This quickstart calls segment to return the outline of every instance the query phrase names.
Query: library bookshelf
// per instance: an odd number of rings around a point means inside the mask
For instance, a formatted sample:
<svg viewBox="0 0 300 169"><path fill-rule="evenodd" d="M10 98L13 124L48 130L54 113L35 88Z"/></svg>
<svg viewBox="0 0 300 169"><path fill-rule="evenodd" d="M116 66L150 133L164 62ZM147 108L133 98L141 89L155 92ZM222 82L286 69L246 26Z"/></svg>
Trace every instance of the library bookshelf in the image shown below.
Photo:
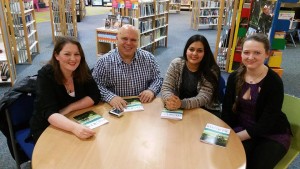
<svg viewBox="0 0 300 169"><path fill-rule="evenodd" d="M0 76L0 84L6 83L10 83L12 87L16 78L16 71L14 59L13 54L11 50L12 49L11 44L9 40L10 35L9 32L8 24L4 6L4 2L2 1L0 1Z"/></svg>
<svg viewBox="0 0 300 169"><path fill-rule="evenodd" d="M280 77L284 71L281 67L282 55L282 50L284 50L286 45L285 37L286 33L289 29L291 23L290 19L293 18L293 12L289 12L285 13L285 11L281 10L281 6L289 4L290 5L299 1L297 0L280 0L274 1L264 0L260 1L250 0L243 0L236 2L234 2L234 6L230 6L226 15L225 20L225 25L220 29L218 31L220 34L217 39L215 54L215 56L217 63L223 71L230 72L236 70L239 66L241 62L242 43L245 37L252 34L257 32L265 34L268 36L271 46L271 50L269 58L267 59L265 63L276 72L277 72ZM268 8L272 10L272 18L270 22L269 28L266 28L264 24L260 24L266 22L260 22L260 18L262 18L262 14L266 4L267 4ZM288 18L282 18L283 15L288 15Z"/></svg>
<svg viewBox="0 0 300 169"><path fill-rule="evenodd" d="M137 1L133 2L129 0L124 1L112 1L112 8L113 14L123 16L127 16L132 18L132 24L140 30L140 40L139 47L150 52L154 53L155 49L161 46L167 47L168 33L168 24L169 4L169 0L145 0Z"/></svg>
<svg viewBox="0 0 300 169"><path fill-rule="evenodd" d="M194 0L192 6L192 13L191 24L191 28L195 30L204 29L211 29L216 28L219 22L220 18L223 18L224 16L224 10L221 10L220 5L223 0Z"/></svg>
<svg viewBox="0 0 300 169"><path fill-rule="evenodd" d="M116 47L116 38L118 30L116 29L105 29L105 27L101 27L96 29L96 48L97 53L96 53L98 57L103 55L104 54L108 52Z"/></svg>
<svg viewBox="0 0 300 169"><path fill-rule="evenodd" d="M180 13L181 7L181 0L170 0L169 5L169 13Z"/></svg>
<svg viewBox="0 0 300 169"><path fill-rule="evenodd" d="M72 36L77 38L78 34L77 25L76 5L74 0L52 0L52 1L49 5L51 22L52 34L52 39L54 43L56 38L58 36Z"/></svg>
<svg viewBox="0 0 300 169"><path fill-rule="evenodd" d="M7 21L10 32L10 37L12 49L12 52L14 56L15 63L19 64L28 63L32 63L32 56L39 54L39 48L38 35L36 27L35 12L33 6L33 1L29 0L25 1L21 0L12 0L8 1L3 1L6 8L7 14L6 12Z"/></svg>
<svg viewBox="0 0 300 169"><path fill-rule="evenodd" d="M86 15L86 10L84 0L76 0L76 8L77 22L81 22L81 21Z"/></svg>
<svg viewBox="0 0 300 169"><path fill-rule="evenodd" d="M193 0L181 0L180 5L180 10L184 11L183 10L191 11L192 9L192 4Z"/></svg>

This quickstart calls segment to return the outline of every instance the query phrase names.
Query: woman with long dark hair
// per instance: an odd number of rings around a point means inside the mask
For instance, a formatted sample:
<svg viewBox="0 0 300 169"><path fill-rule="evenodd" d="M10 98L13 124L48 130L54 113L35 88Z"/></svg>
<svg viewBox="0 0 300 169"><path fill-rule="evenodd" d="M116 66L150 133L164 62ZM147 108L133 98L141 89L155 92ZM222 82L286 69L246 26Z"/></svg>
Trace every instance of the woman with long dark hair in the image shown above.
<svg viewBox="0 0 300 169"><path fill-rule="evenodd" d="M177 58L172 61L167 71L163 84L161 92L163 100L167 109L171 110L180 109L178 108L186 109L190 109L198 107L204 108L212 112L219 112L218 95L218 88L220 73L220 69L216 63L208 42L206 38L202 35L197 34L190 37L186 43L183 53L183 57Z"/></svg>
<svg viewBox="0 0 300 169"><path fill-rule="evenodd" d="M100 101L100 93L96 83L93 78L86 62L84 53L80 44L74 37L57 37L51 60L38 71L37 84L37 92L35 110L30 125L31 128L32 138L36 141L42 133L50 124L56 127L73 133L78 137L82 139L88 138L94 135L96 133L87 127L73 121L64 116L65 115L73 111L89 107L96 104Z"/></svg>

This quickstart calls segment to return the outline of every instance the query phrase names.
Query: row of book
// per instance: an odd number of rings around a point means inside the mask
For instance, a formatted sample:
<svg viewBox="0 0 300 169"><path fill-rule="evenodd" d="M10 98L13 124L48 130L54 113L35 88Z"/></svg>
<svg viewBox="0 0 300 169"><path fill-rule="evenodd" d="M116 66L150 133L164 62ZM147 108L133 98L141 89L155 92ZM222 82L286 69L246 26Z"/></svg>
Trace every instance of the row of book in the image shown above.
<svg viewBox="0 0 300 169"><path fill-rule="evenodd" d="M169 10L180 10L180 6L176 4L173 4L169 5Z"/></svg>
<svg viewBox="0 0 300 169"><path fill-rule="evenodd" d="M167 11L167 7L166 9L167 5L165 2L157 2L156 5L156 15L162 14L166 13L164 12Z"/></svg>
<svg viewBox="0 0 300 169"><path fill-rule="evenodd" d="M153 29L153 23L152 25L153 21L150 17L149 19L143 19L140 21L139 22L139 28L141 33L148 31Z"/></svg>
<svg viewBox="0 0 300 169"><path fill-rule="evenodd" d="M154 34L152 32L148 32L150 33L142 34L140 37L140 46L147 46L153 42L154 40Z"/></svg>
<svg viewBox="0 0 300 169"><path fill-rule="evenodd" d="M21 16L18 14L12 14L13 19L14 23L14 25L23 25L23 23L22 16ZM32 21L33 19L32 13L29 13L25 15L25 23L28 23Z"/></svg>
<svg viewBox="0 0 300 169"><path fill-rule="evenodd" d="M169 2L174 3L181 3L181 0L172 0Z"/></svg>
<svg viewBox="0 0 300 169"><path fill-rule="evenodd" d="M98 41L110 43L115 43L116 41L116 33L100 32L99 33L98 31L97 36Z"/></svg>
<svg viewBox="0 0 300 169"><path fill-rule="evenodd" d="M8 80L10 77L9 69L8 64L7 62L0 62L0 68L1 80L4 81L8 81Z"/></svg>
<svg viewBox="0 0 300 169"><path fill-rule="evenodd" d="M208 17L210 18L199 18L199 24L204 25L214 25L218 24L218 18L212 18Z"/></svg>
<svg viewBox="0 0 300 169"><path fill-rule="evenodd" d="M155 39L159 39L161 37L166 36L167 31L167 27L162 27L156 30L155 31Z"/></svg>
<svg viewBox="0 0 300 169"><path fill-rule="evenodd" d="M156 18L155 22L156 21L155 25L156 23L156 27L160 27L166 25L166 17L158 17L160 18Z"/></svg>
<svg viewBox="0 0 300 169"><path fill-rule="evenodd" d="M21 9L19 1L11 1L10 4L10 11L13 13L19 13L23 10L26 10L33 9L33 2L31 1L22 2L24 7L25 8L21 10Z"/></svg>
<svg viewBox="0 0 300 169"><path fill-rule="evenodd" d="M154 4L152 3L141 3L140 6L140 17L142 17L154 15Z"/></svg>
<svg viewBox="0 0 300 169"><path fill-rule="evenodd" d="M66 35L70 36L74 36L77 37L77 35L75 35L76 31L74 30L77 30L76 26L72 23L68 23L67 21L66 26Z"/></svg>
<svg viewBox="0 0 300 169"><path fill-rule="evenodd" d="M217 61L218 65L220 68L220 70L225 71L226 66L226 62L227 60L226 59L227 55L227 51L226 53L218 53L217 57Z"/></svg>
<svg viewBox="0 0 300 169"><path fill-rule="evenodd" d="M211 0L209 1L201 1L201 6L200 7L210 8L215 7L220 7L220 2Z"/></svg>
<svg viewBox="0 0 300 169"><path fill-rule="evenodd" d="M126 16L112 15L108 15L106 19L105 20L105 29L118 29L124 25L127 24L132 24L134 23L134 19L132 17Z"/></svg>
<svg viewBox="0 0 300 169"><path fill-rule="evenodd" d="M25 48L22 48L18 50L18 63L24 63L28 62L28 58L29 59L27 54L27 50L26 52Z"/></svg>
<svg viewBox="0 0 300 169"><path fill-rule="evenodd" d="M202 16L218 16L219 14L219 9L200 9L200 11L199 15Z"/></svg>

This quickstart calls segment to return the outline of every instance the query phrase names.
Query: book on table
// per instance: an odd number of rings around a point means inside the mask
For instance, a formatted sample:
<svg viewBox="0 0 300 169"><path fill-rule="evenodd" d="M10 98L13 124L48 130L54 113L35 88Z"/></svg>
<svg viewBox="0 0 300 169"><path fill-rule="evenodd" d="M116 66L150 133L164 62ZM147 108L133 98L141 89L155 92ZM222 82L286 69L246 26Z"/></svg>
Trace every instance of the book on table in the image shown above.
<svg viewBox="0 0 300 169"><path fill-rule="evenodd" d="M169 110L165 108L164 108L161 113L161 118L172 119L177 120L181 120L183 117L183 110L179 109L175 110Z"/></svg>
<svg viewBox="0 0 300 169"><path fill-rule="evenodd" d="M230 131L230 129L218 126L213 124L207 123L202 134L200 138L200 141L211 144L216 145L223 147L226 147L229 137Z"/></svg>
<svg viewBox="0 0 300 169"><path fill-rule="evenodd" d="M139 99L140 98L127 98L129 99L124 99L127 103L127 107L125 108L123 112L128 112L139 111L143 111L144 109L143 105L142 104Z"/></svg>
<svg viewBox="0 0 300 169"><path fill-rule="evenodd" d="M90 128L91 129L95 128L104 124L108 123L108 121L100 115L93 111L89 111L85 112L79 115L73 117L76 121L77 122Z"/></svg>

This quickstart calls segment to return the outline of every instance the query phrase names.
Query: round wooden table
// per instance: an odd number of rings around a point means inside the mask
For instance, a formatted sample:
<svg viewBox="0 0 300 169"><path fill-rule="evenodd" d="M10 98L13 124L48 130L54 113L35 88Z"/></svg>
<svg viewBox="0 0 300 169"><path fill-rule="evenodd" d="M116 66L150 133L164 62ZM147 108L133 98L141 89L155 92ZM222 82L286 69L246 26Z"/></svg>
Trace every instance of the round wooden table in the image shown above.
<svg viewBox="0 0 300 169"><path fill-rule="evenodd" d="M127 112L120 118L107 114L111 108L107 103L100 103L99 105L72 113L68 117L70 118L91 109L103 116L110 122L99 127L95 128L96 134L93 138L86 140L81 140L72 134L50 126L43 133L36 144L33 152L32 165L32 169L197 169L207 169L214 168L218 169L222 168L227 169L245 168L246 164L246 158L242 143L236 134L231 130L227 146L223 147L207 144L200 141L200 137L206 124L209 123L224 127L229 127L222 120L210 113L202 109L184 110L183 119L179 121L160 118L160 113L163 108L163 104L160 98L156 98L152 103L143 104L145 110L138 112Z"/></svg>

